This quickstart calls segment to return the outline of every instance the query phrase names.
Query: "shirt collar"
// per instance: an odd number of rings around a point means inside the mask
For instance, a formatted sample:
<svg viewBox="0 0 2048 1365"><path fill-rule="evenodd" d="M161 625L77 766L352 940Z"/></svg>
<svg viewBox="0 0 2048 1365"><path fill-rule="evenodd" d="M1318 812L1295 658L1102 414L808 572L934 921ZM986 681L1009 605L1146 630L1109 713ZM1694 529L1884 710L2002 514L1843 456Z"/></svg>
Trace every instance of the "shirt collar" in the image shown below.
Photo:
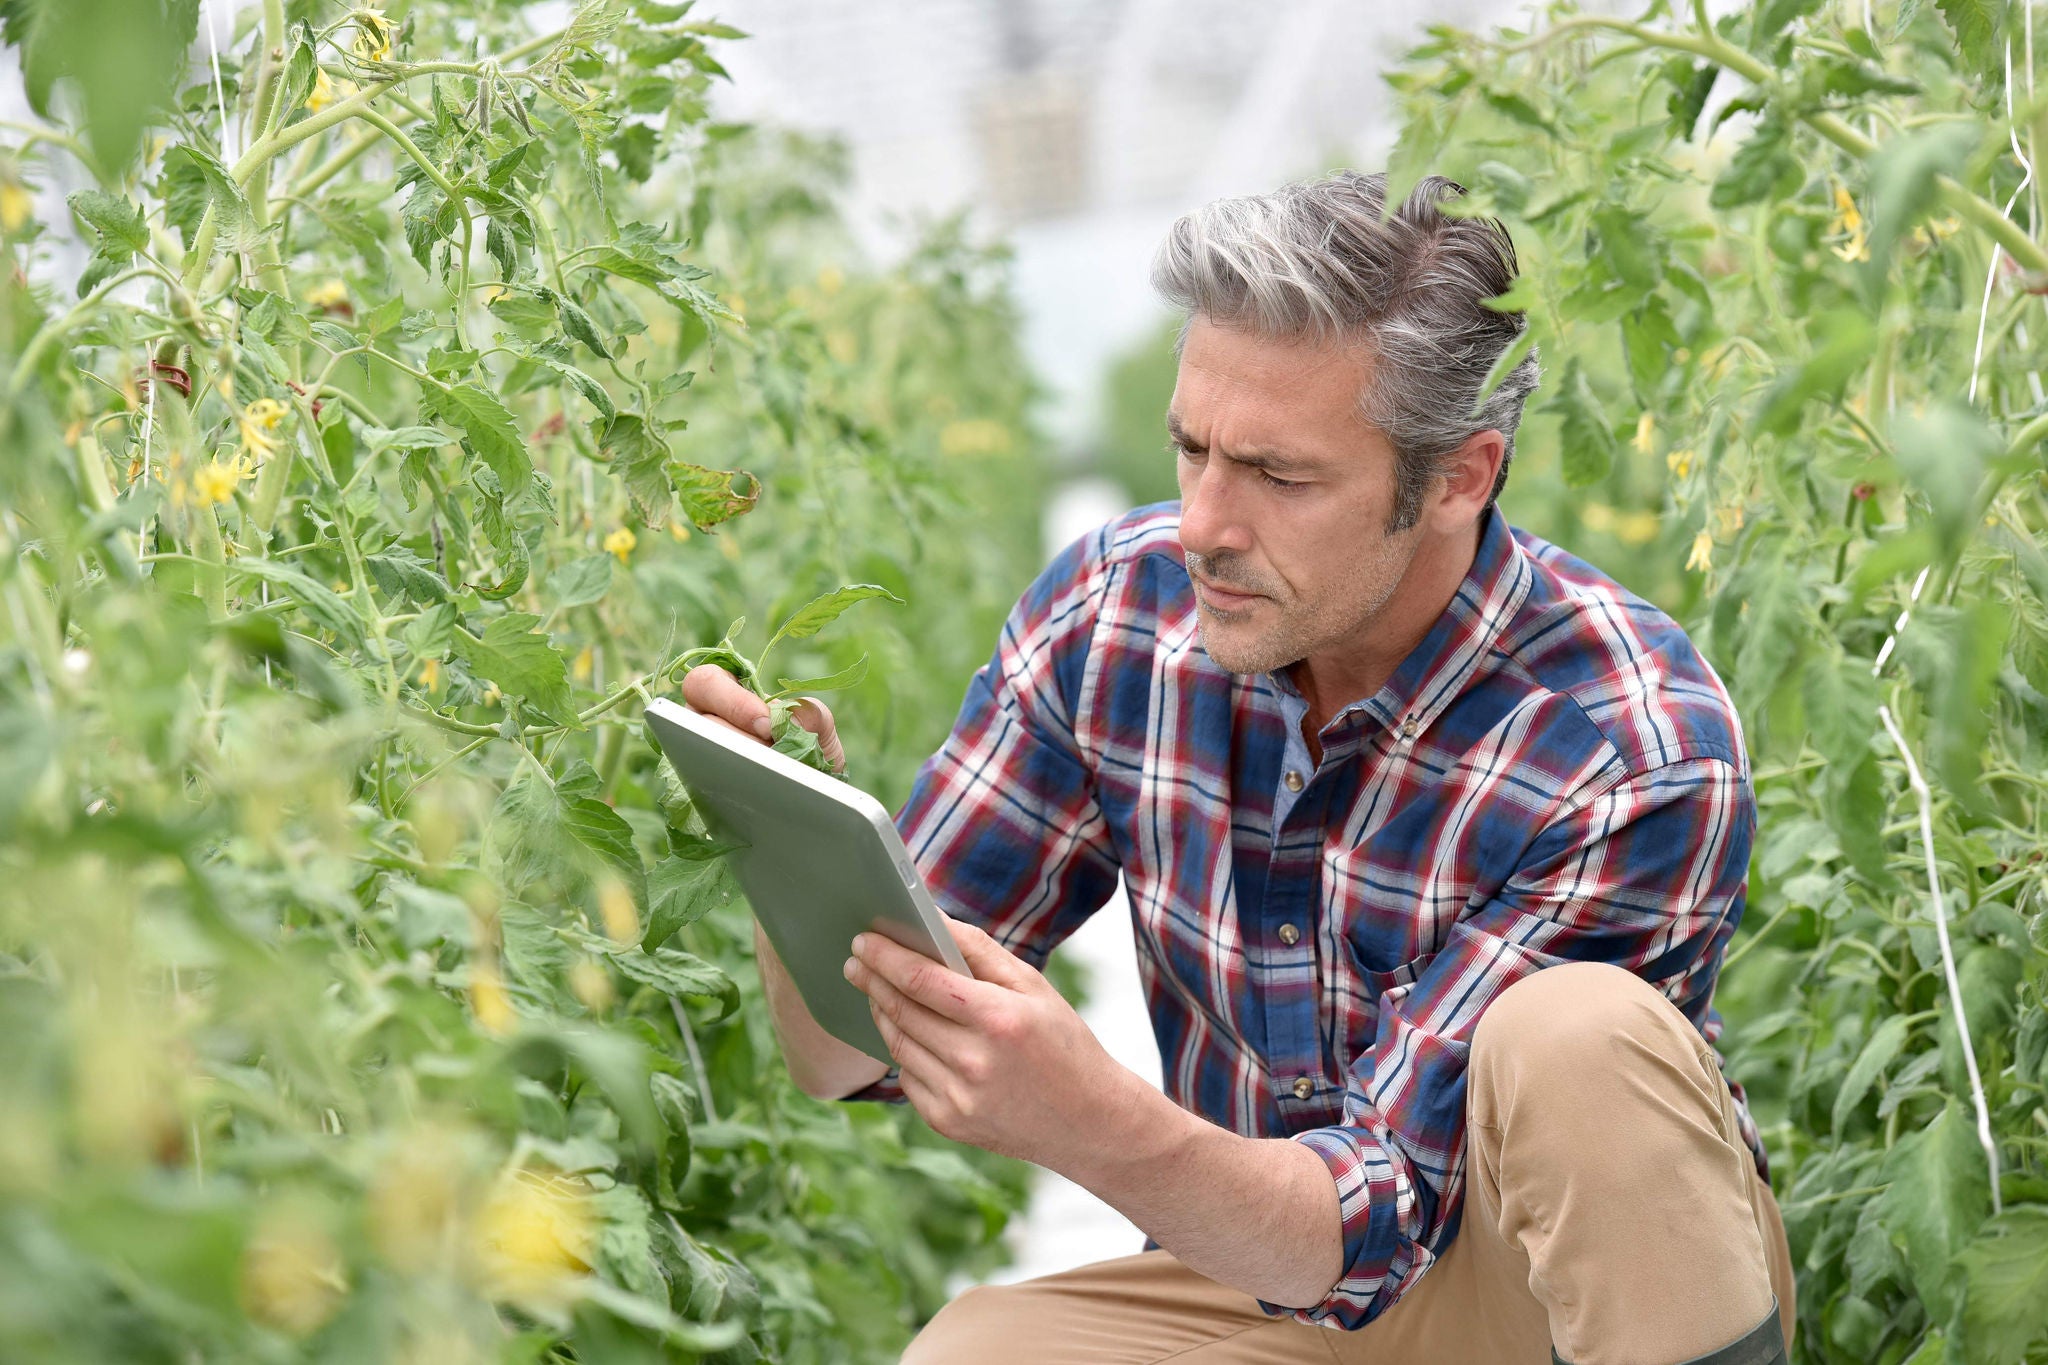
<svg viewBox="0 0 2048 1365"><path fill-rule="evenodd" d="M1424 639L1406 656L1375 696L1343 706L1324 728L1326 735L1360 711L1409 738L1421 733L1464 690L1527 595L1533 578L1528 559L1497 508L1488 508L1474 561L1450 602ZM1293 698L1305 712L1305 699L1283 669L1265 675L1282 698Z"/></svg>

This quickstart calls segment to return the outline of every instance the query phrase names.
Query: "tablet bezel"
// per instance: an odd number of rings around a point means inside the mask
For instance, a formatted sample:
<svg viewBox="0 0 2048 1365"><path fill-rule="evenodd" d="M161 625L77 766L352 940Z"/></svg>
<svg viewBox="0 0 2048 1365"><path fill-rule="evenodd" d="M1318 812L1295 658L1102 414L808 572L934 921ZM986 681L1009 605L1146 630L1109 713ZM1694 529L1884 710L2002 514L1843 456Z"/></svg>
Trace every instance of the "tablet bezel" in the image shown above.
<svg viewBox="0 0 2048 1365"><path fill-rule="evenodd" d="M846 941L838 948L820 949L817 944L819 907L769 904L746 871L748 859L734 855L729 860L736 880L816 1021L830 1033L880 1061L895 1065L866 1007L867 997L844 978L840 968L856 933L874 930L971 978L972 974L901 838L890 813L877 799L842 779L824 774L714 719L668 699L657 699L642 713L650 731L709 829L732 828L722 811L720 793L708 783L702 791L683 770L689 761L676 762L677 746L700 742L742 760L763 779L748 795L785 791L796 803L821 798L855 814L895 872L885 917L871 921L845 920L838 925ZM776 837L787 841L784 856L803 857L808 835L795 824L778 826ZM860 1003L856 1013L846 992Z"/></svg>

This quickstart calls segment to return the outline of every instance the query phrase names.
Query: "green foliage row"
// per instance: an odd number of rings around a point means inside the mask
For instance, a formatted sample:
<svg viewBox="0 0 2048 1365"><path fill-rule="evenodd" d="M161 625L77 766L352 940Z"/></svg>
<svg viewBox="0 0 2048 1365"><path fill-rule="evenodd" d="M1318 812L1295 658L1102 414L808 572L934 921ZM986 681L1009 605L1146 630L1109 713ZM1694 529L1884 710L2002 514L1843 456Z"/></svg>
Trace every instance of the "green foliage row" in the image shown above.
<svg viewBox="0 0 2048 1365"><path fill-rule="evenodd" d="M1747 924L1730 952L1721 996L1733 1069L1757 1103L1799 1271L1799 1361L1879 1363L2048 1361L2048 733L2048 405L2043 399L2048 277L2038 183L2023 183L2048 123L2026 8L1971 0L1877 4L1763 0L1718 18L1657 4L1636 21L1552 8L1528 32L1436 33L1393 74L1404 124L1392 174L1450 173L1515 233L1547 382L1524 428L1507 507L1515 520L1575 548L1688 621L1740 706L1761 809Z"/></svg>
<svg viewBox="0 0 2048 1365"><path fill-rule="evenodd" d="M732 29L664 0L593 0L552 30L523 2L264 0L197 70L177 58L204 37L195 0L5 0L0 35L17 49L39 120L0 139L0 881L0 1358L50 1361L887 1361L959 1272L993 1260L1022 1172L937 1140L901 1110L815 1104L788 1084L760 1005L748 914L637 716L696 657L752 656L765 694L834 689L855 777L893 804L939 738L1036 555L1036 468L1001 261L941 223L895 268L859 268L832 207L845 171L833 146L712 120L706 103ZM39 222L31 196L57 179L97 183Z"/></svg>

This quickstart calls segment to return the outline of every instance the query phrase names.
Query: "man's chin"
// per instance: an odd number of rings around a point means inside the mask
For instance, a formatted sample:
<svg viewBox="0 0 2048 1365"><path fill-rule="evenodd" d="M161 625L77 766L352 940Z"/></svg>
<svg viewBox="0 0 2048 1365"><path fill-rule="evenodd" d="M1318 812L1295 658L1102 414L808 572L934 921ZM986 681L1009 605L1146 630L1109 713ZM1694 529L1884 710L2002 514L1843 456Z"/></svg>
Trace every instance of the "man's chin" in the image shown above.
<svg viewBox="0 0 2048 1365"><path fill-rule="evenodd" d="M1207 620L1198 618L1198 640L1211 662L1232 674L1253 675L1268 673L1297 661L1301 656L1270 639L1252 638L1233 639L1229 629L1219 630Z"/></svg>

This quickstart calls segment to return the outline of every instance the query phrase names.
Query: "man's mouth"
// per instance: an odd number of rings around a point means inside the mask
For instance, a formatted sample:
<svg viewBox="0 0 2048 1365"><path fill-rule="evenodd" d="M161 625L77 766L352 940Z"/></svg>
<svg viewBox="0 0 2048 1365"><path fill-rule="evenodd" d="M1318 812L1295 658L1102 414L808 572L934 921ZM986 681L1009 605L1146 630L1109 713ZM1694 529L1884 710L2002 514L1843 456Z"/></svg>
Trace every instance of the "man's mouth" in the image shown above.
<svg viewBox="0 0 2048 1365"><path fill-rule="evenodd" d="M1262 598L1261 594L1241 592L1219 587L1199 578L1193 578L1203 600L1214 609L1231 610L1243 607Z"/></svg>

